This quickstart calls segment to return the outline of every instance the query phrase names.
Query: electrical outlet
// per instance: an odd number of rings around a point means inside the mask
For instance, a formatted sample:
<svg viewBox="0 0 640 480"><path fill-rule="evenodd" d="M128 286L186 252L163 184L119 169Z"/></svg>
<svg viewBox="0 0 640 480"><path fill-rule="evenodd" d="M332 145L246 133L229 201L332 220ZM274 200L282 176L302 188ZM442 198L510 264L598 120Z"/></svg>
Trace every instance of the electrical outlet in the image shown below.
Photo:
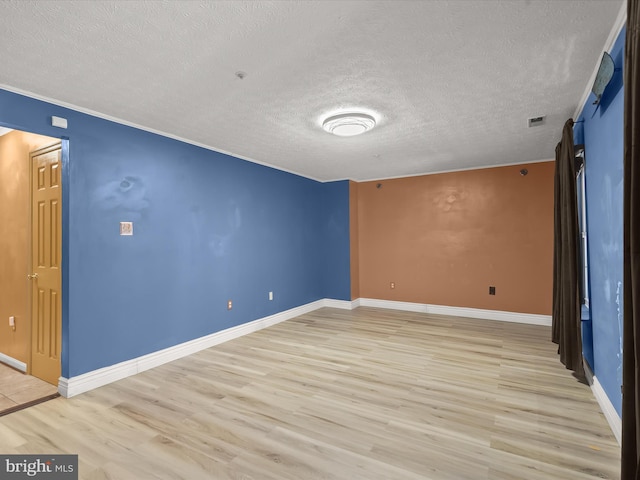
<svg viewBox="0 0 640 480"><path fill-rule="evenodd" d="M228 300L227 307L228 310L231 310L232 308L232 300Z"/></svg>
<svg viewBox="0 0 640 480"><path fill-rule="evenodd" d="M490 286L489 289L489 295L496 295L496 287L494 286Z"/></svg>
<svg viewBox="0 0 640 480"><path fill-rule="evenodd" d="M395 289L395 282L390 282L390 287L391 289Z"/></svg>
<svg viewBox="0 0 640 480"><path fill-rule="evenodd" d="M15 318L14 316L10 316L9 319L9 326L13 328L15 331Z"/></svg>
<svg viewBox="0 0 640 480"><path fill-rule="evenodd" d="M271 302L273 299L273 292L271 291L270 290L269 295L268 297Z"/></svg>

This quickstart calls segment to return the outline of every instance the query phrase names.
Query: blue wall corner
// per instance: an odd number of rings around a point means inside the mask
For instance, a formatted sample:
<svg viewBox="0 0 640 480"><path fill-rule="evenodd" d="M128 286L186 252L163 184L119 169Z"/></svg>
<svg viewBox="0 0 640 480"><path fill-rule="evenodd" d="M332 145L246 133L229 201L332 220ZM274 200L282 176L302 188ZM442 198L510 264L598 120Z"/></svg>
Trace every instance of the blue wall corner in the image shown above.
<svg viewBox="0 0 640 480"><path fill-rule="evenodd" d="M65 254L63 269L63 377L72 377L326 297L349 300L349 218L348 182L322 183L6 91L0 90L0 123L10 127L60 138L62 134L69 138L67 156L63 168L63 247ZM119 221L133 221L135 234L127 238L119 235ZM51 115L67 118L69 126L65 131L50 126ZM233 300L233 310L226 309L228 299ZM268 300L269 291L275 292L273 301Z"/></svg>
<svg viewBox="0 0 640 480"><path fill-rule="evenodd" d="M324 264L321 266L325 298L351 301L350 270L350 229L349 206L349 181L345 181L331 182L323 184L323 221L325 244Z"/></svg>
<svg viewBox="0 0 640 480"><path fill-rule="evenodd" d="M618 413L621 414L622 350L622 295L623 261L623 92L622 84L625 32L623 28L610 52L615 62L616 71L602 98L600 106L592 105L593 95L586 102L580 119L585 122L574 131L576 143L585 143L585 159L587 222L590 298L590 312L593 347L593 371Z"/></svg>

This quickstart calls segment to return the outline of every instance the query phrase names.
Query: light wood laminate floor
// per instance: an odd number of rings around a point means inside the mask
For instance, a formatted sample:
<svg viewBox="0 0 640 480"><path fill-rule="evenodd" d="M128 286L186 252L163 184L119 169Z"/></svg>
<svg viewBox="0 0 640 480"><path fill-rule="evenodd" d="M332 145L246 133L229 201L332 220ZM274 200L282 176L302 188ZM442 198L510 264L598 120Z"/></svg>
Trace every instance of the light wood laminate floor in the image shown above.
<svg viewBox="0 0 640 480"><path fill-rule="evenodd" d="M245 480L382 479L490 479L619 479L619 448L589 388L577 382L559 361L547 327L429 315L360 307L353 311L322 309L70 399L59 398L0 419L0 453L78 453L81 479L241 479Z"/></svg>

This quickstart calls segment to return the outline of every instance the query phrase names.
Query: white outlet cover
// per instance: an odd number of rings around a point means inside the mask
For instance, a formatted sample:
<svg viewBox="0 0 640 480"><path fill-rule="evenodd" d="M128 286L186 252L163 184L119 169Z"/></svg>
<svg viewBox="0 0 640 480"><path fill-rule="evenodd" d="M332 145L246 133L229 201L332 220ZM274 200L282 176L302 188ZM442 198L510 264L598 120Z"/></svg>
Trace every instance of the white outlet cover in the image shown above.
<svg viewBox="0 0 640 480"><path fill-rule="evenodd" d="M120 222L120 235L125 236L132 236L133 234L133 222Z"/></svg>

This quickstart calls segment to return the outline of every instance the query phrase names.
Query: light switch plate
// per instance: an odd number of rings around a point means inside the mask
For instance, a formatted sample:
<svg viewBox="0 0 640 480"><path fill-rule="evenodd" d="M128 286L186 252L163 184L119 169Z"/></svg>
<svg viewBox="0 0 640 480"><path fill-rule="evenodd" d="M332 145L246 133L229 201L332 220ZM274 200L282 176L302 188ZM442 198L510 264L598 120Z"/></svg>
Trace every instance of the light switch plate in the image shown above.
<svg viewBox="0 0 640 480"><path fill-rule="evenodd" d="M133 222L120 222L120 235L127 236L129 236L133 235Z"/></svg>

